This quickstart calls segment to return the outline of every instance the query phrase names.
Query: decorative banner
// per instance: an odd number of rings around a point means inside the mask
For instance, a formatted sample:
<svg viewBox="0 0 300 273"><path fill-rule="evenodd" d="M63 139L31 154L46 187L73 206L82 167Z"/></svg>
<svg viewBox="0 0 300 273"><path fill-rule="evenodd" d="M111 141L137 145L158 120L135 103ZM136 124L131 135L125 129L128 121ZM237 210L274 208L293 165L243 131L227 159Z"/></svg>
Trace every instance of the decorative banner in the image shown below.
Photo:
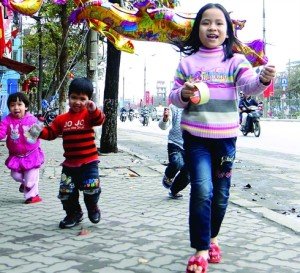
<svg viewBox="0 0 300 273"><path fill-rule="evenodd" d="M148 105L150 104L150 91L145 91L145 95L144 93L145 97L144 100L145 98L145 104Z"/></svg>
<svg viewBox="0 0 300 273"><path fill-rule="evenodd" d="M263 93L263 97L266 98L271 97L269 96L274 96L274 82L272 81L270 85L267 87Z"/></svg>
<svg viewBox="0 0 300 273"><path fill-rule="evenodd" d="M2 0L2 4L12 10L25 15L31 16L37 12L41 7L43 3L43 0L23 0L22 2L18 1L16 2L12 0Z"/></svg>
<svg viewBox="0 0 300 273"><path fill-rule="evenodd" d="M161 0L160 3L166 6L158 8L155 0L149 0L137 1L133 3L135 10L131 10L121 7L117 4L111 3L106 0L73 0L78 7L71 13L69 20L73 23L78 23L86 21L89 27L106 36L109 41L119 50L122 50L130 53L134 53L134 47L131 40L171 43L175 41L186 39L190 33L194 22L195 13L183 13L177 12L173 9L177 4L177 0ZM264 52L264 44L262 40L256 40L249 43L242 43L242 47L235 46L233 51L244 54L253 66L257 66L266 64L268 60ZM25 0L16 2L12 0L2 0L2 4L12 10L22 14L31 16L38 11L43 3L43 0ZM232 22L235 32L243 28L246 20L232 20ZM53 0L57 4L65 4L67 0Z"/></svg>
<svg viewBox="0 0 300 273"><path fill-rule="evenodd" d="M71 13L69 20L73 23L79 23L83 21L87 21L89 26L95 30L106 36L108 40L114 44L117 49L132 53L134 52L134 46L130 40L147 41L156 42L171 43L175 41L186 39L190 33L194 22L195 14L189 13L184 13L176 12L170 8L157 8L153 0L146 0L133 3L136 10L130 10L123 8L116 4L101 0L86 0L79 2L75 1L78 3L78 8ZM267 59L264 52L264 44L262 40L256 40L249 43L242 43L242 47L234 46L235 52L244 54L253 66L263 65L267 63ZM245 20L232 20L234 29L237 30L244 28Z"/></svg>
<svg viewBox="0 0 300 273"><path fill-rule="evenodd" d="M5 37L4 33L3 16L2 8L0 5L0 58L2 57L5 50Z"/></svg>

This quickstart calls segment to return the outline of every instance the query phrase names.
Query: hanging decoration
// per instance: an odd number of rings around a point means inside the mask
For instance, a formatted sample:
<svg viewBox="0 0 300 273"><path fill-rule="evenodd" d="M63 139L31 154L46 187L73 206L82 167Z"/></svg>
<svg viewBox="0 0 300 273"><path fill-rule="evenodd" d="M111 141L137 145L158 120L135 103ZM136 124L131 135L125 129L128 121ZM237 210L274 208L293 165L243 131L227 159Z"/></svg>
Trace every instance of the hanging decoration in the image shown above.
<svg viewBox="0 0 300 273"><path fill-rule="evenodd" d="M190 34L194 20L196 14L188 13L184 13L176 12L174 9L165 7L159 8L156 6L155 1L150 0L138 1L134 3L135 10L131 10L125 9L116 4L100 0L88 0L79 2L77 8L70 14L70 21L73 23L78 23L86 21L91 28L106 36L109 41L118 49L130 53L134 53L134 46L131 40L155 42L170 43L176 41L186 39ZM242 47L234 46L235 52L244 54L254 67L266 64L268 60L264 52L264 44L262 40L256 40L249 43L242 43ZM232 20L232 22L235 32L243 28L245 24L246 20Z"/></svg>
<svg viewBox="0 0 300 273"><path fill-rule="evenodd" d="M133 10L120 7L118 4L108 2L107 0L74 0L77 7L71 14L69 19L71 23L77 23L86 22L89 27L105 36L118 49L130 53L134 53L134 47L133 40L154 42L171 43L175 41L186 39L190 34L194 21L195 13L183 13L175 11L174 8L178 4L178 0L162 0L158 1L152 0L138 0L133 3ZM266 64L268 60L264 51L264 42L261 40L256 40L248 43L242 43L242 47L234 46L235 52L244 54L254 67ZM11 0L2 0L2 4L13 10L22 14L31 16L39 10L44 0L23 0L22 2ZM236 33L236 32L244 27L246 20L231 20ZM53 0L55 4L65 4L67 0ZM156 3L160 3L159 8Z"/></svg>
<svg viewBox="0 0 300 273"><path fill-rule="evenodd" d="M25 15L31 16L37 12L41 7L43 3L43 0L26 0L20 1L6 0L2 0L2 4L12 10Z"/></svg>

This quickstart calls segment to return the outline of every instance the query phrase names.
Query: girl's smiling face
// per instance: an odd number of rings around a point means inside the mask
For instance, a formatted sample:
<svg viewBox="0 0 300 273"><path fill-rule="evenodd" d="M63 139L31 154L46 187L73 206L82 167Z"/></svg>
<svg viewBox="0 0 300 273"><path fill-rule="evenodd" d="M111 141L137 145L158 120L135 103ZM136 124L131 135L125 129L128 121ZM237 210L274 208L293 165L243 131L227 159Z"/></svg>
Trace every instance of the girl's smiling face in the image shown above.
<svg viewBox="0 0 300 273"><path fill-rule="evenodd" d="M10 112L14 117L19 118L19 119L24 117L28 109L29 108L25 106L24 102L19 100L19 98L16 99L18 100L14 102L10 102L9 107Z"/></svg>
<svg viewBox="0 0 300 273"><path fill-rule="evenodd" d="M205 11L200 22L199 31L199 38L203 46L207 48L212 49L222 45L227 37L227 24L226 19L223 13L220 9L216 8L210 8Z"/></svg>

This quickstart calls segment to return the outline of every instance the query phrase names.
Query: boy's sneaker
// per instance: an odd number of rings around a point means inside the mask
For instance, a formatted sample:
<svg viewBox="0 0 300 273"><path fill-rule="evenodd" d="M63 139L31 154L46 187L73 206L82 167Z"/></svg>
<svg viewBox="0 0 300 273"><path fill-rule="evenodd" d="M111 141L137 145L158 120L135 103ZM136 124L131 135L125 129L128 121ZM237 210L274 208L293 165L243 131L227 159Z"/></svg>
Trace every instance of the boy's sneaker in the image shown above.
<svg viewBox="0 0 300 273"><path fill-rule="evenodd" d="M91 222L95 224L99 222L101 218L101 214L100 210L96 204L94 207L94 208L88 210L88 216Z"/></svg>
<svg viewBox="0 0 300 273"><path fill-rule="evenodd" d="M183 198L183 195L179 193L175 194L173 194L170 190L169 192L169 198L174 199L179 199Z"/></svg>
<svg viewBox="0 0 300 273"><path fill-rule="evenodd" d="M42 197L41 199L37 194L35 197L32 197L25 200L25 204L29 204L41 202L42 201Z"/></svg>
<svg viewBox="0 0 300 273"><path fill-rule="evenodd" d="M71 228L78 224L79 223L83 220L83 212L81 211L76 213L75 212L75 216L74 214L67 215L59 224L59 228L63 229L66 228Z"/></svg>
<svg viewBox="0 0 300 273"><path fill-rule="evenodd" d="M168 189L170 188L172 184L174 179L172 178L168 178L165 174L162 180L162 183L164 187Z"/></svg>

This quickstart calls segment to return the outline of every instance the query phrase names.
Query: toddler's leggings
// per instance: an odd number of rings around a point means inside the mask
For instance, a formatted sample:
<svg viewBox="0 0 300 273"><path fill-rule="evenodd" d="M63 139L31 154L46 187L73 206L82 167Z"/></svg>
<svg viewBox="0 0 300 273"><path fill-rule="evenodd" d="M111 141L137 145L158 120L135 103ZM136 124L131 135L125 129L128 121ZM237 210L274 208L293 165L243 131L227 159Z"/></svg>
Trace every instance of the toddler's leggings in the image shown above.
<svg viewBox="0 0 300 273"><path fill-rule="evenodd" d="M19 171L11 171L11 175L14 180L24 185L24 196L26 200L29 198L34 197L39 194L38 184L39 180L39 169L37 168L33 168L33 169L17 172Z"/></svg>

